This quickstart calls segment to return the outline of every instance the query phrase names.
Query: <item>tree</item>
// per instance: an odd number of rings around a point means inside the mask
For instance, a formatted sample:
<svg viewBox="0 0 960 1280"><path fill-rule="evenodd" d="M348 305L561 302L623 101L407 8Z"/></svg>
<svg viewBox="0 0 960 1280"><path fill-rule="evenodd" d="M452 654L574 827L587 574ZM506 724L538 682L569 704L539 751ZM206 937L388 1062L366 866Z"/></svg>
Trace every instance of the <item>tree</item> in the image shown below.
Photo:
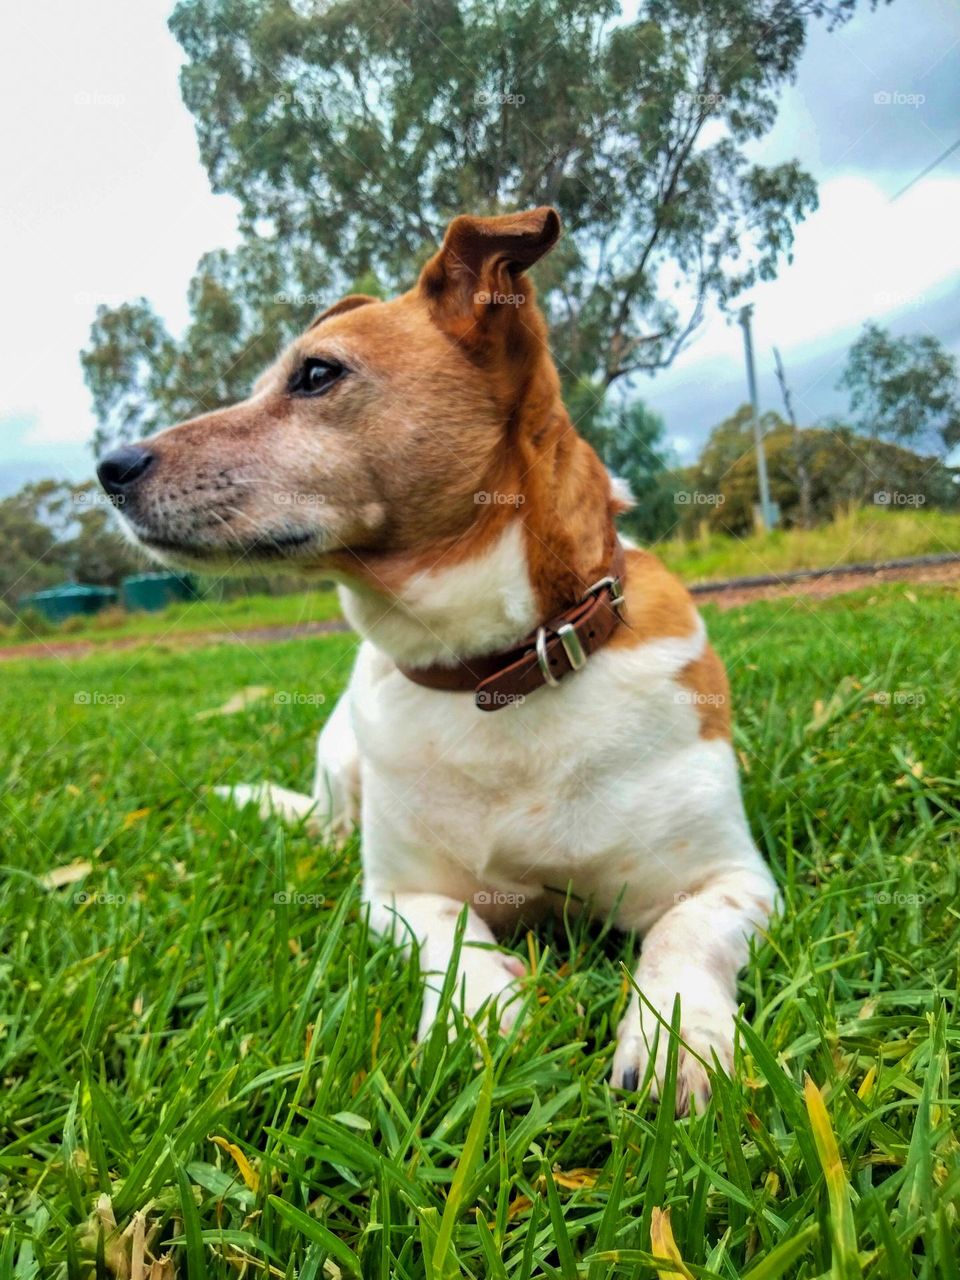
<svg viewBox="0 0 960 1280"><path fill-rule="evenodd" d="M949 449L960 442L960 384L956 360L934 336L918 335L895 338L886 330L870 322L850 350L845 370L838 386L848 390L857 428L867 434L897 442Z"/></svg>
<svg viewBox="0 0 960 1280"><path fill-rule="evenodd" d="M141 303L129 317L101 311L84 361L103 435L133 434L188 403L193 413L245 393L249 367L304 321L281 296L335 295L371 272L387 291L408 285L452 214L553 203L564 217L568 235L538 275L559 363L568 385L587 378L603 389L638 370L665 367L695 329L709 299L723 304L758 278L770 278L792 244L794 224L817 205L814 182L794 162L767 168L748 162L745 148L772 127L779 91L795 70L811 19L843 20L856 0L642 0L635 20L623 21L613 0L404 0L335 0L323 6L284 0L181 0L170 22L187 55L181 86L214 188L240 200L243 244L238 253L205 260L193 290L193 323L180 343L157 330L155 317ZM207 299L205 285L230 291L238 310Z"/></svg>
<svg viewBox="0 0 960 1280"><path fill-rule="evenodd" d="M909 495L913 504L956 509L960 501L956 472L933 457L924 456L891 442L864 438L847 425L839 423L800 430L771 412L761 418L772 499L778 503L785 528L829 520L848 505L896 505L898 495ZM689 492L707 496L705 501L691 503L684 508L688 526L705 519L716 529L740 535L753 531L753 509L757 500L758 482L750 405L745 405L711 432L698 463L683 478Z"/></svg>
<svg viewBox="0 0 960 1280"><path fill-rule="evenodd" d="M123 576L143 568L142 559L119 533L112 510L92 481L76 487L68 482L52 480L29 484L0 502L0 539L5 551L0 567L0 601L14 609L20 596L69 581L117 585Z"/></svg>
<svg viewBox="0 0 960 1280"><path fill-rule="evenodd" d="M674 502L675 480L670 468L663 420L638 399L623 400L618 403L598 399L596 388L580 383L568 396L568 406L579 431L595 448L612 475L627 485L634 503L621 517L619 523L628 534L644 542L652 542L669 535L677 525L677 509ZM581 412L584 400L591 406L591 411Z"/></svg>

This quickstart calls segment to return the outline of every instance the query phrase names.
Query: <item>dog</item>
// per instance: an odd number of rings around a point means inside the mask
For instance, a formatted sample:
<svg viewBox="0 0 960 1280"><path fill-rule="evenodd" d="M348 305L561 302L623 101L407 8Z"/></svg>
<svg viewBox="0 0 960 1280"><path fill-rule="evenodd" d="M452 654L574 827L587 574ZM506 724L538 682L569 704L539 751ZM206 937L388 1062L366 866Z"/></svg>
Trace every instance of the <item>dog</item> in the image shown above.
<svg viewBox="0 0 960 1280"><path fill-rule="evenodd" d="M337 581L345 615L362 639L349 685L320 734L313 797L269 785L231 788L232 798L290 818L311 817L329 840L360 826L365 900L374 928L418 949L426 981L419 1035L431 1030L466 908L456 979L457 999L471 1016L490 1002L507 1028L514 1016L524 966L495 945L494 931L528 915L560 909L569 896L643 939L634 987L613 1051L611 1081L616 1088L661 1087L676 996L681 1010L676 1102L681 1112L710 1098L709 1063L733 1071L737 976L776 905L775 883L751 837L740 794L726 674L686 590L650 553L621 543L613 523L625 500L602 463L571 423L528 272L557 242L561 222L553 209L494 217L457 216L411 290L389 301L351 294L324 311L257 381L248 400L177 425L105 456L97 471L135 541L166 566L221 572L276 568Z"/></svg>

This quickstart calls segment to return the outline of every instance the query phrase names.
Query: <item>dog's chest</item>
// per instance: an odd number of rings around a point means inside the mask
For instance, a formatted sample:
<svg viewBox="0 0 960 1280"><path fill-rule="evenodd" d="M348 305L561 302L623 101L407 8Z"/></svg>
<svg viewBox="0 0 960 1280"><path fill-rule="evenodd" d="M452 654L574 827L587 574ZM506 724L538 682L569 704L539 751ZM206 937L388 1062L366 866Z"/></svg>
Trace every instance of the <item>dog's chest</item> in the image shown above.
<svg viewBox="0 0 960 1280"><path fill-rule="evenodd" d="M684 775L681 760L699 741L698 717L676 676L704 647L703 633L624 652L604 651L558 689L541 689L523 704L488 713L476 710L469 695L444 693L415 686L370 647L361 656L351 691L363 778L365 833L384 846L370 850L373 860L388 857L394 870L407 858L444 862L464 892L476 885L566 888L571 881L587 894L622 881L625 859L635 871L638 845L649 839L662 849L682 824Z"/></svg>

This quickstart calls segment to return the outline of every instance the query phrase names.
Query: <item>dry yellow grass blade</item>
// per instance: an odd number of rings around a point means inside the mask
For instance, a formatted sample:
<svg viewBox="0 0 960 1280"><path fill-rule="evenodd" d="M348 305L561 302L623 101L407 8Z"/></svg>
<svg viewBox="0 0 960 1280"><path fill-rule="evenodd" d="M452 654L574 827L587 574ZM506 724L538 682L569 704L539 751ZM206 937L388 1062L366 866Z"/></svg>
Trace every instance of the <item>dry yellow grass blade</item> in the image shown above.
<svg viewBox="0 0 960 1280"><path fill-rule="evenodd" d="M809 1075L805 1078L804 1095L808 1115L820 1163L825 1176L830 1212L832 1262L830 1275L837 1280L849 1280L862 1274L857 1247L856 1229L851 1205L849 1185L846 1178L836 1137L820 1090Z"/></svg>
<svg viewBox="0 0 960 1280"><path fill-rule="evenodd" d="M129 812L124 816L123 823L123 831L128 830L146 817L151 811L150 807L144 807Z"/></svg>
<svg viewBox="0 0 960 1280"><path fill-rule="evenodd" d="M244 1153L238 1146L222 1136L216 1135L211 1135L209 1140L228 1153L234 1161L247 1188L255 1193L259 1190L260 1182L259 1175L251 1165Z"/></svg>
<svg viewBox="0 0 960 1280"><path fill-rule="evenodd" d="M863 1100L869 1096L873 1089L876 1077L876 1066L874 1063L867 1071L857 1091L857 1095L859 1099Z"/></svg>
<svg viewBox="0 0 960 1280"><path fill-rule="evenodd" d="M598 1177L598 1170L590 1168L576 1168L565 1171L555 1168L552 1172L554 1182L565 1189L576 1190L585 1187L592 1187L596 1184Z"/></svg>
<svg viewBox="0 0 960 1280"><path fill-rule="evenodd" d="M679 1275L688 1280L694 1280L693 1275L683 1261L673 1235L670 1220L670 1209L652 1208L650 1230L651 1244L651 1252L659 1259L668 1260L675 1265L671 1269L657 1268L658 1280L674 1280Z"/></svg>
<svg viewBox="0 0 960 1280"><path fill-rule="evenodd" d="M52 889L68 886L86 877L92 871L92 864L88 861L75 861L75 862L54 868L40 878L45 888Z"/></svg>
<svg viewBox="0 0 960 1280"><path fill-rule="evenodd" d="M254 703L261 700L270 694L270 687L250 685L241 689L219 707L198 712L194 718L199 721L218 716L232 715L241 712Z"/></svg>

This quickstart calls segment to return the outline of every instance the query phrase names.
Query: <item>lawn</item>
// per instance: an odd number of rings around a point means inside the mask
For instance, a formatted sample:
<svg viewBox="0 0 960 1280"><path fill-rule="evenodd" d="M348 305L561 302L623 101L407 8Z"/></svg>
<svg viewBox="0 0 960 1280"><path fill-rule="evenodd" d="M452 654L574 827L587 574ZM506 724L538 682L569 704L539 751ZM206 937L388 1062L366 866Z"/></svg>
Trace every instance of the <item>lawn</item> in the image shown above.
<svg viewBox="0 0 960 1280"><path fill-rule="evenodd" d="M244 595L228 600L220 599L218 581L200 599L172 605L155 612L127 612L117 606L93 615L78 615L61 624L48 622L29 609L0 628L0 644L28 643L52 637L58 641L108 642L119 639L140 638L151 641L168 636L175 638L194 633L226 633L273 626L287 626L326 621L341 615L335 591L328 589L274 596L259 594Z"/></svg>
<svg viewBox="0 0 960 1280"><path fill-rule="evenodd" d="M917 556L960 553L960 513L937 510L900 509L881 505L851 509L812 529L777 529L765 534L737 537L718 531L693 540L676 539L658 543L656 553L688 583L785 572L798 569L817 568Z"/></svg>
<svg viewBox="0 0 960 1280"><path fill-rule="evenodd" d="M816 528L780 530L742 538L716 531L693 540L675 539L658 543L654 548L659 557L688 584L903 557L960 553L960 514L934 510L902 510L880 506L853 509ZM341 615L334 590L297 591L283 596L252 594L229 600L219 599L223 582L212 579L204 598L154 613L126 613L118 607L87 618L80 615L59 626L43 622L33 613L0 625L0 644L30 643L49 636L57 640L103 643L118 639L150 641L159 636L182 638L191 633L221 633L330 620Z"/></svg>
<svg viewBox="0 0 960 1280"><path fill-rule="evenodd" d="M706 616L733 676L746 795L754 831L777 873L786 906L741 979L747 1017L735 1079L719 1078L705 1114L677 1122L670 1106L607 1088L612 1036L628 996L621 959L636 953L600 927L572 923L511 941L533 964L523 1019L505 1041L484 1025L414 1046L419 987L415 966L369 932L359 905L357 848L334 854L303 835L225 808L204 786L269 777L306 790L315 735L347 673L355 640L340 634L266 646L136 651L5 667L0 695L4 733L0 931L0 1278L112 1276L124 1257L172 1254L178 1276L510 1280L656 1276L703 1276L957 1278L960 1149L955 1130L958 1027L958 597L945 589L889 587L823 601L782 600ZM247 684L272 690L236 714L200 718ZM89 873L57 888L53 870L89 861ZM126 1234L119 1242L95 1225L115 1221Z"/></svg>

